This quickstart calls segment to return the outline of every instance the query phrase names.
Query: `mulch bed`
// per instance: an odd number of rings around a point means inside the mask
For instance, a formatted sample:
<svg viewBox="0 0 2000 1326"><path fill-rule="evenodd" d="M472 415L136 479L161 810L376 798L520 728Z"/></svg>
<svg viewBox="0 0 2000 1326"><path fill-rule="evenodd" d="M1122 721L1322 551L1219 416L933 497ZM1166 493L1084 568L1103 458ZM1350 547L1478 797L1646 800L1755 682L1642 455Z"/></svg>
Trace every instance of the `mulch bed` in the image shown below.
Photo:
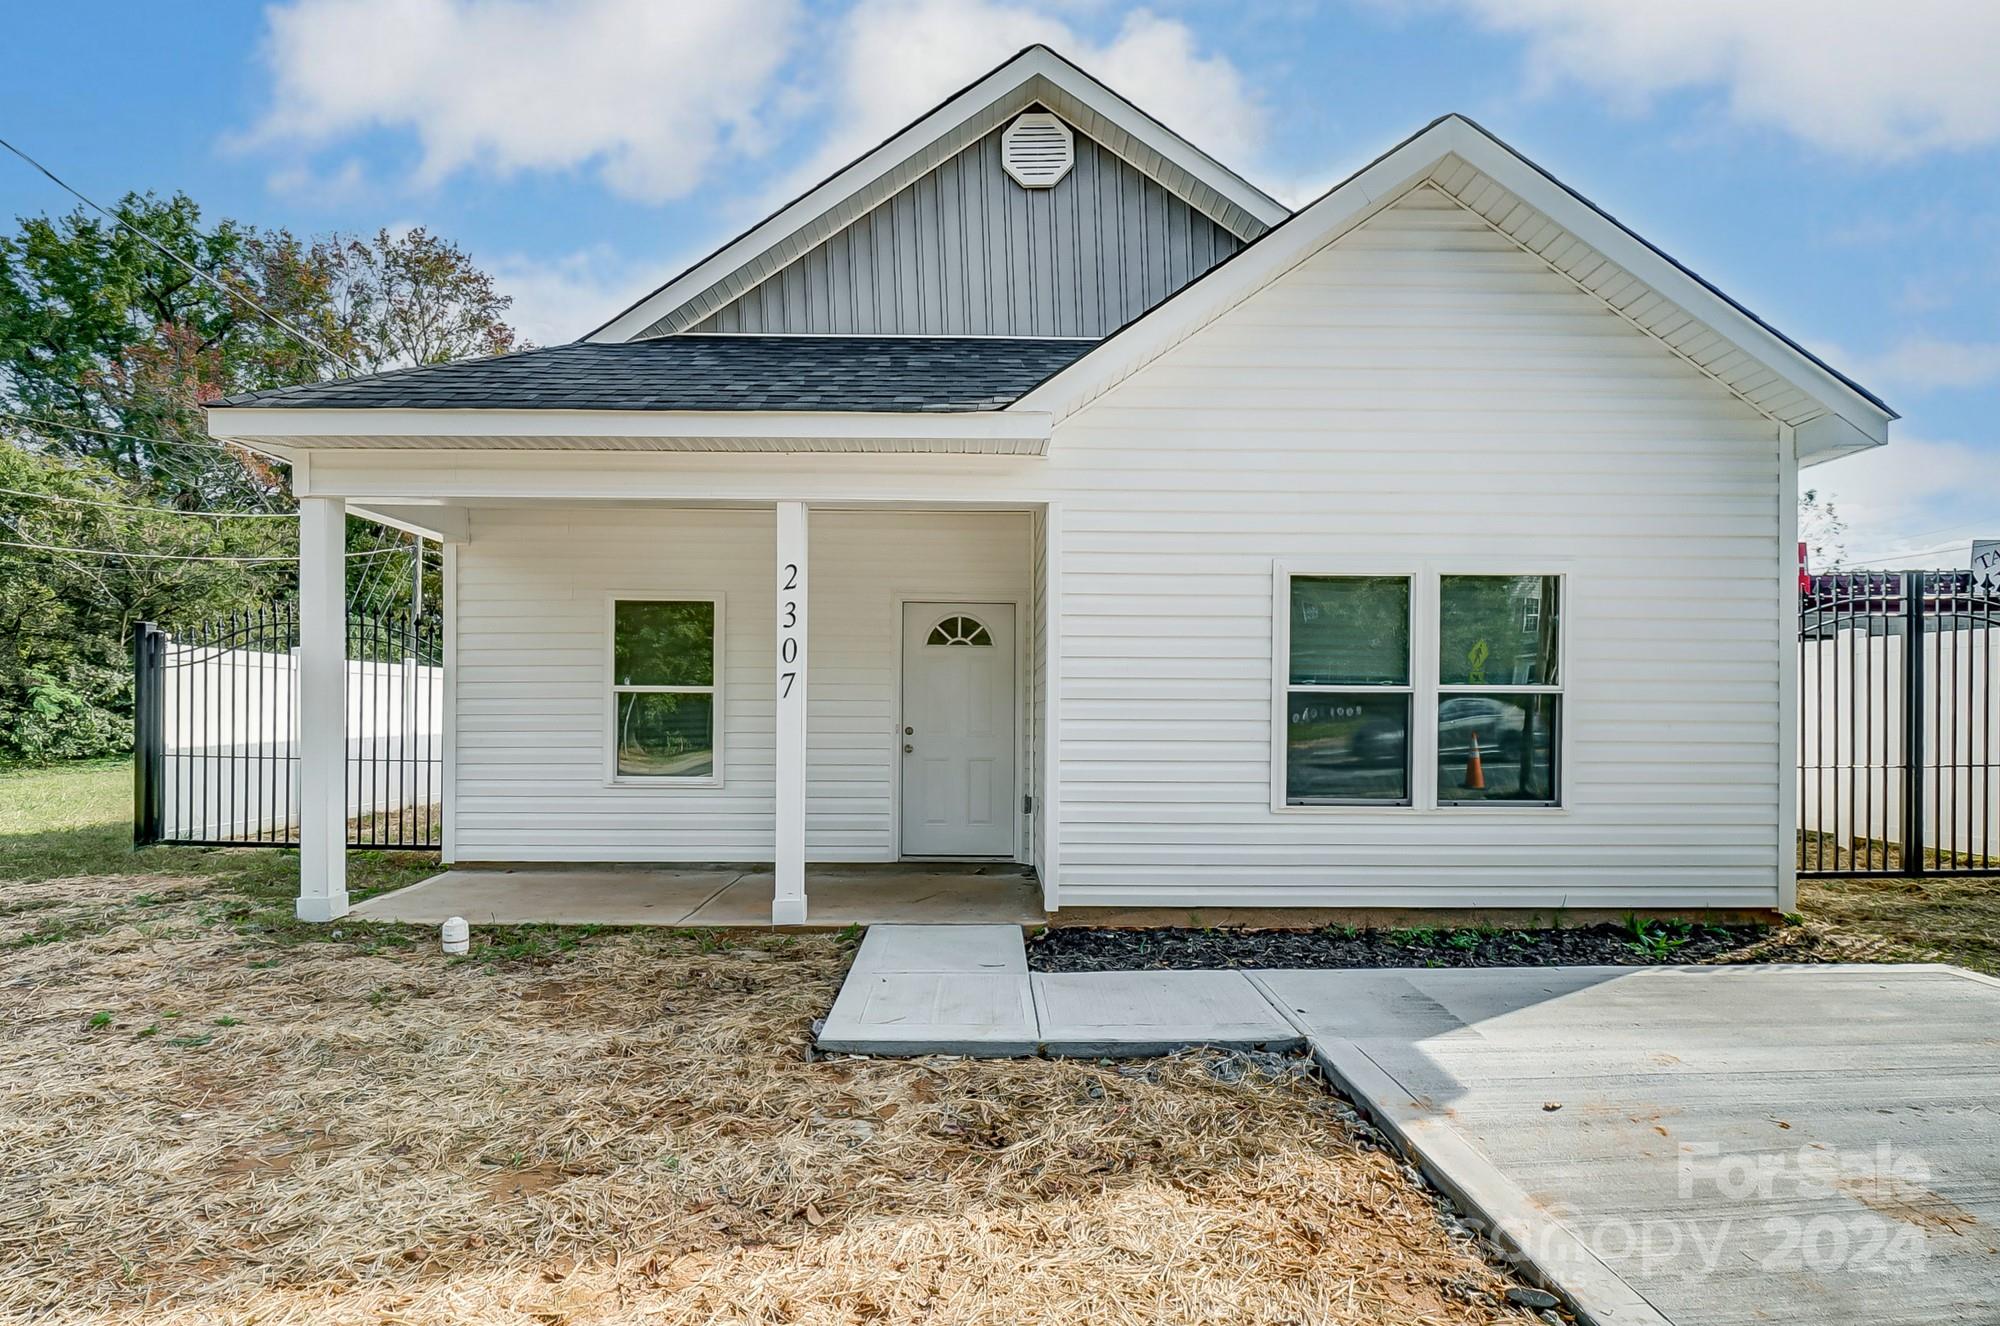
<svg viewBox="0 0 2000 1326"><path fill-rule="evenodd" d="M1507 930L1397 929L1232 930L1179 927L1136 929L1051 928L1032 938L1027 946L1030 969L1042 972L1144 970L1425 967L1446 968L1587 965L1648 965L1811 960L1794 945L1773 944L1770 927L1650 922L1642 936L1629 927L1606 924L1584 927Z"/></svg>

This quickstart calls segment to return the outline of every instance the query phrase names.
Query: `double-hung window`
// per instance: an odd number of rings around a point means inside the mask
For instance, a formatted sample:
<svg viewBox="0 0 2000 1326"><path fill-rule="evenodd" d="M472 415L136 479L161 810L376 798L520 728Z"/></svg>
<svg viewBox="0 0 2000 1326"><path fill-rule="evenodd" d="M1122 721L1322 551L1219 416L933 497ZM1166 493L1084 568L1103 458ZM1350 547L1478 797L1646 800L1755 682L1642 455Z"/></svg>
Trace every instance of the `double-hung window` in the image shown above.
<svg viewBox="0 0 2000 1326"><path fill-rule="evenodd" d="M1303 806L1343 804L1411 805L1411 578L1404 576L1298 576L1289 583L1289 668L1286 688L1285 775L1286 804Z"/></svg>
<svg viewBox="0 0 2000 1326"><path fill-rule="evenodd" d="M719 733L718 643L721 635L721 603L715 598L620 598L611 602L611 774L619 782L704 783L719 782L720 758Z"/></svg>
<svg viewBox="0 0 2000 1326"><path fill-rule="evenodd" d="M1554 575L1353 575L1296 573L1281 577L1285 619L1279 780L1285 806L1554 806L1560 803L1559 761L1562 714L1562 579Z"/></svg>
<svg viewBox="0 0 2000 1326"><path fill-rule="evenodd" d="M1550 806L1557 804L1559 735L1561 716L1560 577L1545 575L1443 575L1438 581L1437 802L1445 806L1503 803Z"/></svg>

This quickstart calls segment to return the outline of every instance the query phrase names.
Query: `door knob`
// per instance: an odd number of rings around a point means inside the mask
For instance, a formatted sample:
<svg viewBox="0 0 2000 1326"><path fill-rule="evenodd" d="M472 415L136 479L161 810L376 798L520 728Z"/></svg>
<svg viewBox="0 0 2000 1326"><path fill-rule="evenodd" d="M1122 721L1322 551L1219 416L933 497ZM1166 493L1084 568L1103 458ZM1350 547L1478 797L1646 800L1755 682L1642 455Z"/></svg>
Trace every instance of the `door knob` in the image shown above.
<svg viewBox="0 0 2000 1326"><path fill-rule="evenodd" d="M902 748L904 754L913 753L914 748L913 745L909 743L905 743Z"/></svg>

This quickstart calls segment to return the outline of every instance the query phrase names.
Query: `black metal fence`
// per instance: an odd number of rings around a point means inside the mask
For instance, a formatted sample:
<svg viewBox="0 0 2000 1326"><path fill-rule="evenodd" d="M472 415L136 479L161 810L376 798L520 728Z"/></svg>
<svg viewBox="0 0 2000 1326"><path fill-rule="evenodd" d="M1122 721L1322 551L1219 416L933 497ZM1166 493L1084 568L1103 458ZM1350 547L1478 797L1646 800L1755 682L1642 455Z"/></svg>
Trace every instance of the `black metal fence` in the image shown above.
<svg viewBox="0 0 2000 1326"><path fill-rule="evenodd" d="M177 632L142 623L135 639L135 842L199 845L294 845L298 842L297 609L288 605L233 615ZM440 620L350 616L347 622L345 760L349 846L424 850L441 845L443 640Z"/></svg>
<svg viewBox="0 0 2000 1326"><path fill-rule="evenodd" d="M1996 645L2000 645L2000 581L1960 570L1817 575L1801 581L1798 635L1798 860L1800 875L1824 876L2000 873L2000 712L1995 708Z"/></svg>

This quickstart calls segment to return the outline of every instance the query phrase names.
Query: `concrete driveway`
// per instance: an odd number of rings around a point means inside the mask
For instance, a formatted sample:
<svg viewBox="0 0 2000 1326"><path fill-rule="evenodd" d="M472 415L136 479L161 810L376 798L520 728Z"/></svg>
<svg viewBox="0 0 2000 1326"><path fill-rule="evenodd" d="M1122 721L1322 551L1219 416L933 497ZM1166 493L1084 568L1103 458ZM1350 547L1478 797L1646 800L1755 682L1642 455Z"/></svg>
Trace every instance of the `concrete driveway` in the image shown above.
<svg viewBox="0 0 2000 1326"><path fill-rule="evenodd" d="M1454 1194L1601 1323L1699 1323L2000 1323L2000 981L1940 966L1741 967L1320 971L1255 972L1250 979L1307 1032L1325 1068Z"/></svg>

